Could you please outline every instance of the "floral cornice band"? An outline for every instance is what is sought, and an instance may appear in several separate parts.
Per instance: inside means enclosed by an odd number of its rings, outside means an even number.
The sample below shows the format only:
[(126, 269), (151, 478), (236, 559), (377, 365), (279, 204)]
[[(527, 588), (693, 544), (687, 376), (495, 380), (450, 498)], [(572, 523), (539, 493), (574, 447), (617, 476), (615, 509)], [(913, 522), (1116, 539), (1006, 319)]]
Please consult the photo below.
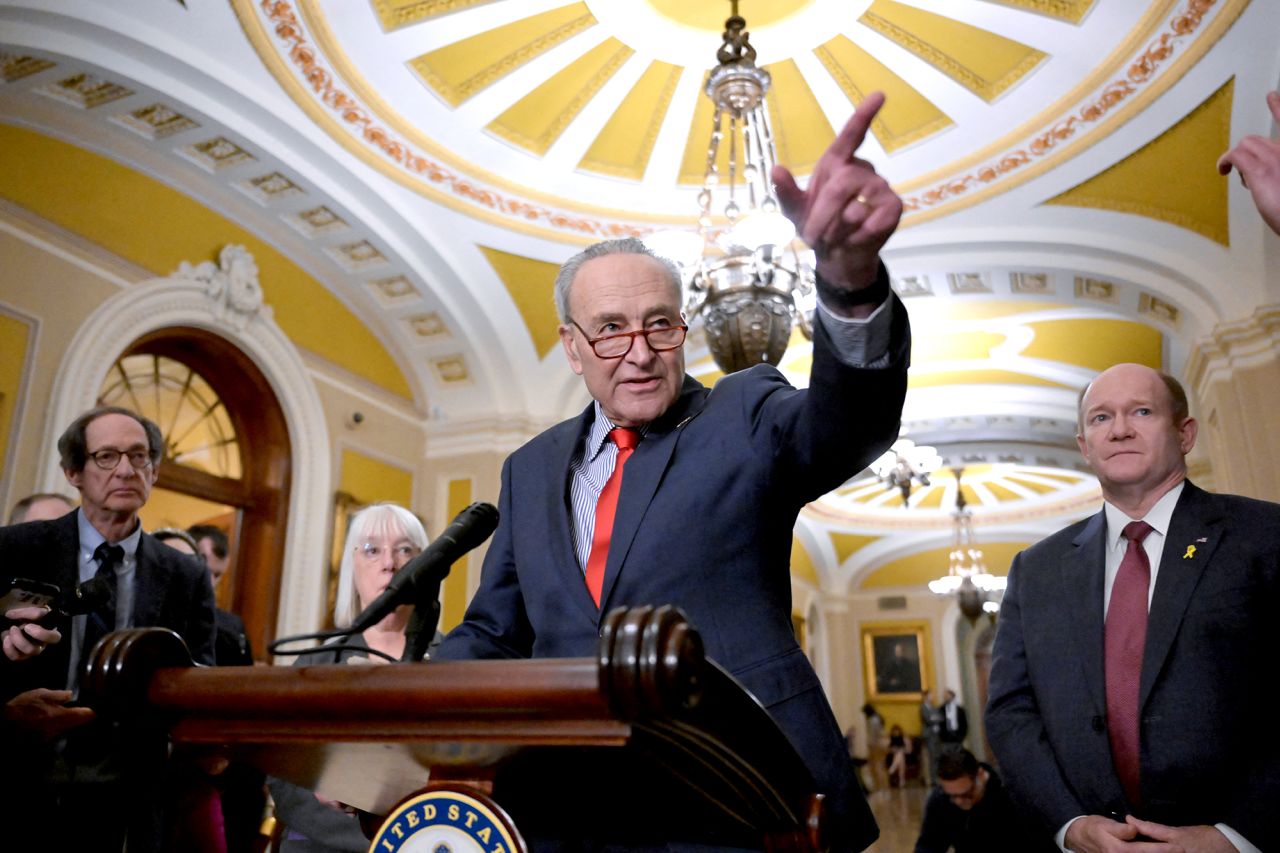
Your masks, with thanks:
[[(925, 190), (903, 196), (905, 222), (909, 224), (954, 211), (963, 199), (972, 204), (990, 195), (990, 188), (1001, 182), (1000, 190), (1006, 190), (1042, 172), (1054, 160), (1071, 156), (1068, 143), (1083, 144), (1085, 135), (1093, 132), (1095, 144), (1104, 125), (1107, 133), (1119, 127), (1125, 117), (1116, 113), (1123, 106), (1138, 110), (1171, 86), (1220, 36), (1243, 10), (1250, 0), (1190, 0), (1164, 23), (1164, 31), (1130, 62), (1124, 77), (1106, 83), (1071, 114), (1030, 137), (1024, 144), (1001, 153), (962, 175), (951, 176), (935, 182)], [(1168, 67), (1181, 47), (1184, 51), (1184, 61), (1174, 67)], [(1192, 55), (1192, 44), (1199, 49)], [(1211, 26), (1203, 26), (1211, 18)]]
[[(560, 197), (550, 197), (486, 171), (444, 149), (430, 150), (430, 141), (417, 146), (383, 124), (376, 109), (356, 95), (318, 45), (292, 0), (231, 0), (247, 35), (273, 76), (308, 115), (340, 144), (387, 176), (434, 201), (491, 224), (549, 239), (573, 242), (642, 235), (657, 227), (652, 216), (599, 208)], [(928, 176), (903, 181), (904, 225), (919, 224), (976, 203), (1017, 186), (1104, 138), (1175, 83), (1222, 35), (1250, 0), (1185, 0), (1153, 29), (1160, 33), (1126, 61), (1123, 74), (1091, 90), (1056, 114), (1039, 119), (1039, 129), (985, 149), (994, 153), (973, 155)]]

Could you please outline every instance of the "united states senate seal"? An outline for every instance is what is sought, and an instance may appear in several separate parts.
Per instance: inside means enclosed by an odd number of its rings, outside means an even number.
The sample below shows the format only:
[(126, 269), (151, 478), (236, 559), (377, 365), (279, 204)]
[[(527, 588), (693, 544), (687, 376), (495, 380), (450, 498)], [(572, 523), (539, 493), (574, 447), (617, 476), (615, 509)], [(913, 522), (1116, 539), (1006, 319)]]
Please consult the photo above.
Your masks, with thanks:
[(524, 849), (506, 816), (492, 803), (456, 790), (441, 789), (428, 791), (412, 797), (401, 804), (386, 818), (370, 845), (370, 853), (515, 853)]

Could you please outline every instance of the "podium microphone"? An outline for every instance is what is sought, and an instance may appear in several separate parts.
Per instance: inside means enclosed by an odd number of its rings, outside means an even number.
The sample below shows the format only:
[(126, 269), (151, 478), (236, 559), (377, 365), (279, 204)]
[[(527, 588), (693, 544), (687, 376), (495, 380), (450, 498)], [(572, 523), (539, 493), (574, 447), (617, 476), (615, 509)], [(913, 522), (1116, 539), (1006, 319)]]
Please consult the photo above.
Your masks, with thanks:
[(455, 561), (480, 544), (492, 534), (498, 525), (499, 513), (492, 504), (478, 502), (470, 505), (457, 515), (451, 524), (419, 554), (397, 571), (386, 589), (356, 617), (349, 629), (352, 633), (359, 633), (375, 625), (396, 608), (404, 604), (417, 603), (417, 589), (433, 582), (438, 591), (439, 583), (446, 576)]

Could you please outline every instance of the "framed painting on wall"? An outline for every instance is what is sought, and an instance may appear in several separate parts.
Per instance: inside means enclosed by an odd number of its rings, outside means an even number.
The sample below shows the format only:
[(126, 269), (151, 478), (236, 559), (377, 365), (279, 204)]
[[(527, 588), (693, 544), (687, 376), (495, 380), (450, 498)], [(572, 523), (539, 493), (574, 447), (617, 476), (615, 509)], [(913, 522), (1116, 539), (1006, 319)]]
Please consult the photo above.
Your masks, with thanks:
[(899, 700), (920, 702), (932, 683), (932, 666), (930, 656), (929, 626), (927, 621), (903, 621), (890, 623), (864, 625), (862, 629), (863, 663), (866, 685), (866, 694), (869, 700)]

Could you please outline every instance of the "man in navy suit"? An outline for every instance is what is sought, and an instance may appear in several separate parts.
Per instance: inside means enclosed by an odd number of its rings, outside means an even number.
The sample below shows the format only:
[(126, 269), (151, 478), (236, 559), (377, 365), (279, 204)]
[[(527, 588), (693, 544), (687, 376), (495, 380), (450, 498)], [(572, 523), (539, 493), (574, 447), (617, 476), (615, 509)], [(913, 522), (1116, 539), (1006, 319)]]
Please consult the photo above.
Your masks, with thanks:
[(1102, 373), (1081, 394), (1078, 444), (1102, 486), (1105, 509), (1019, 554), (1011, 567), (994, 647), (986, 730), (1012, 796), (1031, 808), (1063, 849), (1089, 851), (1135, 850), (1246, 851), (1280, 849), (1280, 754), (1270, 731), (1275, 673), (1275, 614), (1280, 611), (1280, 505), (1233, 496), (1208, 494), (1186, 480), (1185, 456), (1194, 446), (1198, 423), (1188, 415), (1186, 394), (1175, 379), (1144, 366), (1122, 363)]
[[(901, 218), (901, 202), (869, 164), (854, 155), (883, 99), (875, 94), (861, 105), (818, 164), (805, 191), (780, 167), (773, 175), (784, 210), (818, 256), (819, 297), (810, 388), (797, 391), (773, 366), (758, 366), (724, 378), (710, 391), (684, 372), (680, 277), (670, 263), (654, 256), (637, 240), (612, 241), (593, 246), (564, 264), (556, 283), (561, 339), (572, 369), (582, 377), (594, 401), (582, 414), (541, 434), (510, 456), (503, 467), (500, 525), (485, 557), (481, 582), (463, 623), (445, 639), (435, 658), (594, 656), (603, 615), (618, 606), (675, 604), (701, 632), (708, 654), (754, 693), (789, 736), (827, 797), (834, 850), (863, 850), (879, 834), (844, 751), (842, 737), (822, 688), (792, 633), (789, 560), (794, 522), (804, 504), (839, 486), (888, 447), (898, 433), (910, 339), (905, 309), (891, 292), (878, 252)], [(607, 436), (614, 427), (634, 429), (639, 441), (626, 460), (596, 603), (589, 589), (597, 504), (621, 452)]]
[[(60, 518), (0, 528), (0, 562), (4, 577), (27, 577), (69, 590), (97, 575), (109, 561), (114, 568), (113, 594), (100, 612), (57, 620), (57, 638), (49, 636), (26, 654), (0, 658), (0, 724), (10, 751), (5, 758), (12, 770), (0, 782), (0, 800), (20, 819), (8, 822), (5, 839), (17, 849), (39, 846), (95, 851), (120, 850), (127, 828), (129, 851), (161, 850), (162, 773), (140, 772), (126, 755), (100, 755), (112, 736), (86, 708), (69, 705), (93, 639), (92, 620), (100, 620), (102, 632), (129, 627), (166, 627), (182, 635), (196, 663), (213, 664), (214, 600), (208, 573), (198, 561), (165, 545), (141, 530), (139, 512), (150, 494), (163, 452), (163, 436), (156, 424), (124, 408), (100, 407), (78, 417), (57, 442), (65, 475), (81, 496), (81, 508)], [(67, 743), (54, 746), (60, 736), (70, 734)]]

